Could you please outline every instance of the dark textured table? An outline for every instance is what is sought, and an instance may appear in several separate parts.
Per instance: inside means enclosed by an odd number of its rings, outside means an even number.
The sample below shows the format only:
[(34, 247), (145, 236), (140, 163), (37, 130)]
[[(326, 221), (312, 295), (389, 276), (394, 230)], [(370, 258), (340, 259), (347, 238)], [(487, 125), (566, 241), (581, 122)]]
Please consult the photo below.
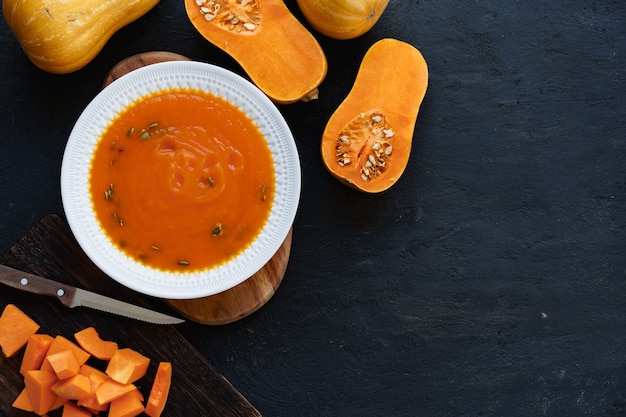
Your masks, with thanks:
[[(270, 302), (252, 316), (227, 326), (184, 325), (178, 329), (265, 416), (625, 416), (626, 410), (626, 5), (622, 0), (517, 1), (463, 1), (393, 0), (372, 32), (352, 41), (337, 41), (317, 36), (328, 57), (329, 71), (317, 101), (280, 107), (296, 138), (302, 165), (302, 199), (294, 227), (291, 257), (283, 283)], [(107, 71), (120, 60), (143, 51), (166, 50), (242, 73), (236, 62), (200, 37), (186, 18), (182, 1), (164, 0), (150, 13), (117, 33), (92, 63), (75, 74), (57, 76), (41, 72), (28, 61), (5, 23), (1, 22), (0, 112), (0, 251), (5, 251), (46, 213), (63, 214), (59, 184), (60, 166), (66, 140), (76, 118), (100, 88)], [(375, 40), (393, 36), (420, 48), (430, 67), (430, 84), (416, 127), (410, 163), (402, 179), (386, 193), (368, 196), (347, 188), (327, 175), (319, 155), (320, 135), (328, 118), (350, 88), (363, 54)], [(301, 19), (295, 1), (286, 1), (289, 8)]]

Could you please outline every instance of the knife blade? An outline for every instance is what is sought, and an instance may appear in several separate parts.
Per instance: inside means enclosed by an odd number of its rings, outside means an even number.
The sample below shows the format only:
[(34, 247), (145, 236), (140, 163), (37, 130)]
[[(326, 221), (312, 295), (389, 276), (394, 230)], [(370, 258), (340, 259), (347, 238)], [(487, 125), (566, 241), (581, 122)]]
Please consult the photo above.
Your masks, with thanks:
[(65, 306), (70, 308), (81, 307), (87, 307), (106, 312), (115, 314), (134, 319), (156, 324), (177, 324), (185, 322), (183, 320), (105, 296), (29, 273), (0, 264), (0, 283), (19, 290), (35, 294), (50, 296), (56, 298)]

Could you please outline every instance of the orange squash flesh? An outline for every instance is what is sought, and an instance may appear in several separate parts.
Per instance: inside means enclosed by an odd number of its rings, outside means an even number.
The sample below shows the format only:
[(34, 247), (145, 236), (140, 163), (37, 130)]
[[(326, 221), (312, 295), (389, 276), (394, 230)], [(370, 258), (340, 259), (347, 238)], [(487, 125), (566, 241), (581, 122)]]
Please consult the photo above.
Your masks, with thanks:
[(21, 410), (31, 412), (33, 411), (33, 407), (28, 395), (26, 388), (24, 388), (16, 398), (12, 404), (13, 407)]
[[(83, 365), (89, 359), (90, 355), (75, 343), (64, 337), (58, 334), (54, 339), (49, 348), (47, 354), (47, 356), (66, 350), (70, 350), (74, 355), (79, 365)], [(46, 362), (44, 361), (44, 367)]]
[(105, 372), (113, 380), (121, 384), (130, 384), (136, 381), (145, 375), (149, 365), (150, 359), (135, 350), (127, 348), (117, 350), (109, 362)]
[(101, 411), (105, 411), (109, 408), (109, 403), (100, 404), (97, 399), (96, 394), (97, 388), (105, 382), (110, 379), (104, 372), (85, 364), (80, 369), (79, 373), (88, 377), (90, 383), (91, 391), (89, 395), (77, 401), (77, 405), (81, 406), (90, 410), (95, 414)]
[(136, 391), (132, 391), (117, 399), (111, 402), (109, 410), (108, 417), (134, 417), (144, 412), (145, 409), (141, 401), (141, 397), (136, 389)]
[(59, 380), (52, 385), (51, 390), (58, 396), (70, 400), (80, 400), (88, 397), (91, 393), (91, 383), (89, 377), (79, 374), (77, 374), (72, 377), (63, 380)]
[(25, 387), (34, 412), (40, 415), (42, 415), (52, 410), (59, 397), (51, 390), (52, 385), (58, 380), (54, 374), (46, 371), (38, 370), (32, 370), (26, 372), (24, 379)]
[(325, 166), (331, 175), (345, 184), (363, 192), (376, 193), (386, 190), (396, 183), (406, 168), (410, 154), (415, 124), (420, 107), (427, 90), (428, 80), (427, 64), (419, 50), (405, 42), (388, 38), (379, 41), (372, 45), (363, 58), (353, 86), (347, 96), (331, 116), (324, 130), (321, 142), (321, 155)]
[(44, 334), (35, 334), (30, 337), (26, 346), (20, 367), (20, 372), (23, 376), (27, 370), (35, 370), (40, 368), (51, 344), (53, 339), (50, 335)]
[(118, 349), (118, 343), (111, 341), (103, 341), (94, 327), (88, 327), (76, 333), (75, 332), (74, 337), (80, 347), (93, 356), (102, 360), (109, 360)]
[(26, 314), (13, 304), (7, 304), (0, 316), (0, 346), (4, 355), (9, 358), (14, 355), (26, 345), (31, 335), (35, 334), (39, 330), (40, 326)]
[(157, 371), (146, 406), (146, 414), (151, 417), (159, 417), (163, 411), (167, 400), (171, 384), (172, 372), (172, 367), (170, 362), (161, 362), (158, 367)]
[(66, 379), (72, 377), (78, 373), (80, 366), (77, 361), (72, 351), (68, 350), (64, 350), (56, 353), (47, 355), (46, 357), (56, 375), (58, 379)]
[(90, 417), (93, 415), (92, 412), (71, 402), (67, 402), (63, 407), (63, 411), (61, 417)]
[(137, 389), (133, 384), (123, 384), (110, 379), (103, 383), (97, 388), (95, 393), (97, 401), (101, 405), (112, 402), (113, 401), (124, 396), (124, 395)]
[(206, 14), (196, 0), (185, 0), (185, 8), (192, 23), (203, 37), (235, 59), (254, 83), (274, 101), (280, 104), (286, 104), (316, 98), (319, 86), (326, 76), (327, 64), (325, 55), (320, 45), (310, 32), (297, 20), (281, 0), (249, 0), (244, 7), (233, 1), (228, 2), (216, 1), (221, 7), (217, 13), (212, 10)]
[[(111, 417), (134, 417), (144, 412), (151, 417), (160, 416), (165, 406), (171, 385), (172, 367), (170, 362), (160, 362), (153, 383), (148, 401), (144, 404), (144, 396), (133, 383), (118, 382), (105, 372), (85, 363), (91, 355), (76, 344), (60, 335), (54, 337), (43, 334), (32, 334), (27, 338), (26, 347), (19, 370), (24, 375), (24, 387), (12, 403), (13, 408), (41, 415), (62, 408), (61, 417), (79, 417), (97, 415), (108, 411), (107, 415)], [(146, 375), (151, 360), (133, 349), (125, 348), (116, 350), (107, 364), (107, 371), (118, 379), (124, 381), (135, 381)], [(17, 307), (10, 307), (5, 319), (10, 316), (22, 319), (27, 316)], [(95, 330), (87, 329), (82, 335), (92, 341), (101, 341)], [(38, 325), (28, 318), (27, 323)]]

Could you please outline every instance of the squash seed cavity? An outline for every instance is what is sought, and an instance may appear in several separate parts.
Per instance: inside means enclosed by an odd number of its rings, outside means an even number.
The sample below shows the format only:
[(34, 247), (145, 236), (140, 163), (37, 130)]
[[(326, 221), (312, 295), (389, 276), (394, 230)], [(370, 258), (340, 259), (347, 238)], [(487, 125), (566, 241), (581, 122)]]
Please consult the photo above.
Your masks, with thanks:
[(206, 21), (215, 23), (220, 27), (226, 30), (242, 34), (255, 32), (261, 23), (261, 14), (259, 6), (259, 0), (196, 0), (196, 4), (199, 8), (200, 12)]
[(343, 128), (336, 142), (336, 162), (341, 167), (358, 170), (361, 178), (365, 182), (383, 174), (391, 160), (393, 149), (394, 132), (382, 111), (374, 110), (373, 111), (361, 113), (353, 119)]

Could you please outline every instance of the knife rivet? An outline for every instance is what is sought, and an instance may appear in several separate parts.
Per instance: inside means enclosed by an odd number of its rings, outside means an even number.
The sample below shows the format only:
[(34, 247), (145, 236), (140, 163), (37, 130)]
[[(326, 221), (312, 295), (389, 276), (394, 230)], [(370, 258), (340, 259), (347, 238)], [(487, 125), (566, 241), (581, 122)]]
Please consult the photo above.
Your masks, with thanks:
[(28, 279), (25, 277), (23, 277), (22, 279), (21, 277), (20, 284), (24, 286), (28, 285)]
[(65, 293), (63, 289), (58, 289), (56, 292), (57, 296), (61, 297), (61, 295), (62, 297)]

